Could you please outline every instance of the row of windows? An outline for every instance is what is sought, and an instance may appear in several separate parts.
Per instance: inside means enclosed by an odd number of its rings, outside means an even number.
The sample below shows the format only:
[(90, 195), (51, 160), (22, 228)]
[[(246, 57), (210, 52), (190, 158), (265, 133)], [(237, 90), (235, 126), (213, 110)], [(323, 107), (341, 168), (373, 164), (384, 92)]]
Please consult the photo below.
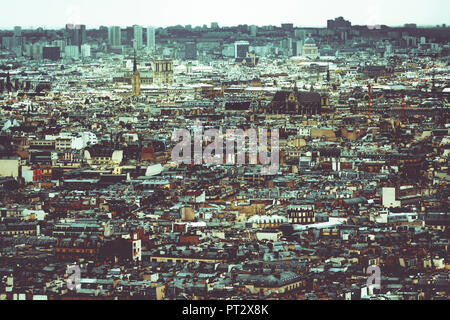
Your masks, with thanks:
[(82, 249), (73, 249), (57, 248), (56, 251), (58, 253), (85, 253), (94, 254), (95, 252), (95, 250), (91, 249), (86, 249), (88, 250)]
[(172, 71), (173, 67), (173, 64), (169, 63), (157, 63), (156, 66), (156, 72)]
[(34, 234), (37, 232), (34, 230), (23, 230), (21, 231), (0, 231), (0, 235), (16, 235), (25, 234), (27, 235)]
[(314, 218), (293, 218), (289, 220), (291, 221), (289, 222), (294, 223), (312, 223), (314, 222)]
[(292, 290), (296, 288), (299, 288), (300, 287), (300, 283), (296, 283), (292, 285), (289, 285), (287, 288), (287, 290)]
[(55, 143), (53, 142), (55, 141), (33, 141), (29, 144), (34, 145), (45, 145), (49, 146)]
[[(173, 262), (180, 263), (183, 261), (180, 259), (172, 259), (168, 258), (170, 259), (160, 259), (160, 262)], [(157, 258), (153, 258), (152, 260), (151, 258), (151, 262), (158, 262), (158, 259)]]
[(290, 211), (289, 213), (289, 217), (295, 218), (296, 217), (312, 217), (314, 216), (314, 212), (312, 211)]

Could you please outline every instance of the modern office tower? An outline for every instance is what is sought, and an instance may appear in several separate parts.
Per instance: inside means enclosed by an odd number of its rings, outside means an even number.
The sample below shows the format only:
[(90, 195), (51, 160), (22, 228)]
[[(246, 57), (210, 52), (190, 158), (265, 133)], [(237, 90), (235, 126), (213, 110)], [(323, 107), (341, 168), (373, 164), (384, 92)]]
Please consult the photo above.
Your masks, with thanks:
[(81, 46), (81, 56), (85, 58), (90, 57), (91, 55), (91, 46), (87, 44), (85, 44)]
[(155, 49), (155, 28), (151, 27), (148, 27), (147, 30), (147, 48), (153, 50)]
[(113, 47), (121, 46), (122, 43), (121, 38), (121, 28), (118, 26), (113, 26), (108, 29), (108, 38), (109, 44), (112, 48)]
[(65, 51), (65, 58), (67, 58), (78, 59), (80, 55), (79, 47), (77, 46), (66, 46)]
[(43, 53), (43, 47), (45, 46), (44, 43), (40, 42), (37, 42), (33, 44), (31, 50), (31, 54), (33, 59), (38, 60), (42, 59)]
[(84, 44), (86, 43), (86, 25), (77, 25), (77, 28), (78, 32), (76, 38), (75, 36), (76, 43), (79, 47), (79, 48)]
[(305, 40), (306, 38), (306, 31), (304, 30), (296, 29), (294, 33), (295, 33), (295, 38), (301, 40)]
[(70, 45), (74, 46), (78, 46), (79, 50), (80, 50), (82, 45), (86, 42), (86, 26), (84, 25), (79, 25), (67, 24), (66, 27), (66, 34), (67, 44)]
[(19, 47), (23, 47), (24, 45), (24, 38), (22, 37), (18, 37), (12, 36), (14, 37), (3, 37), (2, 40), (2, 48), (10, 50), (12, 50)]
[(23, 48), (23, 55), (28, 57), (32, 57), (32, 44), (28, 43), (26, 43)]
[(66, 42), (63, 40), (56, 40), (52, 41), (52, 46), (55, 46), (60, 48), (60, 52), (64, 52), (65, 50)]
[(108, 27), (104, 26), (100, 26), (99, 29), (99, 34), (100, 38), (107, 39), (108, 37)]
[(135, 50), (139, 50), (142, 49), (143, 45), (143, 29), (141, 26), (135, 25), (133, 27), (133, 47)]
[(247, 41), (238, 41), (236, 42), (235, 43), (235, 58), (244, 58), (246, 57), (248, 52), (249, 52), (249, 42)]
[(250, 32), (251, 36), (255, 37), (257, 34), (257, 26), (255, 25), (251, 25), (250, 28)]
[(14, 37), (21, 37), (22, 35), (22, 28), (19, 26), (15, 26), (14, 29)]
[(188, 60), (197, 60), (197, 46), (195, 42), (187, 42), (185, 45), (185, 59)]
[(173, 82), (173, 61), (169, 59), (164, 59), (160, 60), (155, 60), (154, 62), (154, 66), (153, 70), (154, 74), (154, 83), (158, 85), (171, 85)]
[(212, 22), (211, 25), (211, 29), (219, 29), (219, 24), (216, 22)]
[(293, 45), (294, 55), (295, 56), (300, 56), (302, 55), (303, 47), (303, 40), (296, 40)]
[(336, 30), (341, 29), (347, 30), (351, 28), (351, 23), (350, 21), (346, 21), (343, 17), (339, 17), (332, 20), (328, 20), (327, 23), (327, 28), (332, 30)]
[(43, 59), (47, 59), (49, 60), (56, 61), (60, 59), (61, 53), (60, 48), (56, 46), (52, 47), (44, 47), (43, 50)]
[(136, 96), (135, 97), (140, 95), (140, 87), (141, 83), (140, 74), (137, 68), (137, 65), (136, 56), (135, 54), (133, 68), (133, 73), (131, 81), (132, 85), (132, 96)]
[(298, 56), (298, 52), (297, 49), (298, 49), (297, 44), (297, 40), (293, 39), (289, 39), (290, 43), (290, 51), (293, 57), (294, 56)]
[(283, 23), (285, 24), (281, 24), (281, 28), (285, 31), (293, 31), (294, 29), (294, 25), (291, 23)]
[(135, 27), (131, 26), (129, 27), (128, 27), (121, 29), (121, 45), (128, 46), (133, 46), (134, 34), (134, 28)]
[(403, 36), (403, 40), (406, 47), (412, 47), (416, 48), (417, 46), (417, 38), (412, 36)]
[(417, 28), (417, 24), (412, 23), (408, 23), (404, 25), (404, 28), (412, 28), (416, 29)]
[(294, 50), (294, 45), (293, 40), (292, 38), (288, 38), (287, 41), (287, 50), (290, 56), (293, 56)]
[(2, 37), (2, 45), (2, 49), (6, 49), (10, 50), (12, 47), (12, 39), (14, 38), (10, 37)]
[(224, 44), (223, 47), (222, 54), (226, 57), (231, 58), (235, 56), (235, 48), (234, 44)]

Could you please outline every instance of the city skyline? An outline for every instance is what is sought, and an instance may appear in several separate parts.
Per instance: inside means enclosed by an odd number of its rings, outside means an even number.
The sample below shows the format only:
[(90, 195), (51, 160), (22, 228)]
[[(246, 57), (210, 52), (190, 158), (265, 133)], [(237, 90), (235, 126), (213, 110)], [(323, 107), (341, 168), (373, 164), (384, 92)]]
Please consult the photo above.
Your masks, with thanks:
[[(269, 1), (260, 2), (248, 1), (243, 3), (236, 0), (231, 0), (224, 4), (214, 3), (204, 0), (198, 0), (188, 3), (176, 0), (164, 1), (160, 3), (154, 3), (142, 0), (134, 0), (128, 1), (126, 7), (121, 1), (115, 0), (110, 1), (100, 0), (93, 2), (84, 0), (78, 1), (70, 0), (66, 1), (44, 0), (38, 3), (29, 1), (11, 2), (3, 5), (4, 12), (8, 12), (0, 25), (0, 29), (11, 29), (15, 26), (21, 26), (26, 29), (42, 27), (50, 29), (63, 27), (67, 24), (84, 24), (89, 28), (97, 28), (101, 26), (127, 26), (136, 25), (162, 27), (181, 25), (203, 26), (216, 22), (221, 26), (234, 26), (242, 24), (263, 26), (270, 25), (279, 25), (283, 23), (291, 23), (299, 27), (325, 27), (328, 19), (342, 16), (354, 25), (375, 25), (402, 26), (407, 23), (414, 23), (420, 26), (432, 26), (448, 24), (446, 12), (450, 11), (450, 4), (444, 0), (433, 0), (426, 2), (400, 0), (394, 2), (386, 0), (380, 0), (375, 3), (361, 3), (355, 0), (336, 1), (322, 1), (315, 3), (291, 0), (279, 0), (276, 7)], [(23, 12), (24, 5), (29, 9)], [(46, 21), (41, 21), (44, 15)]]

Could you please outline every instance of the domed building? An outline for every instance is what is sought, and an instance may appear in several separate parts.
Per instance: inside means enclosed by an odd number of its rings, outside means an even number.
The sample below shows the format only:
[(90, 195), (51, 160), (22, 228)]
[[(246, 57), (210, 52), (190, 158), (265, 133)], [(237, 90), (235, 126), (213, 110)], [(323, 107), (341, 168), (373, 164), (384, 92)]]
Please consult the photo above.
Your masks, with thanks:
[(316, 43), (313, 38), (309, 37), (305, 40), (304, 45), (302, 51), (302, 56), (307, 58), (310, 59), (315, 59), (319, 57), (319, 51), (317, 46)]

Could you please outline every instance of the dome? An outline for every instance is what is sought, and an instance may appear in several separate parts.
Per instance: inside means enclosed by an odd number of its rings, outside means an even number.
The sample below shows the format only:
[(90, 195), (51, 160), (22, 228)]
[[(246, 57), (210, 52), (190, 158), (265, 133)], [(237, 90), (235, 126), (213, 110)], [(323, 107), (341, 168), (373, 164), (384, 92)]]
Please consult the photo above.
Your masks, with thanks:
[(313, 39), (309, 37), (309, 39), (308, 37), (305, 41), (305, 45), (316, 45), (316, 44), (314, 40), (315, 39)]

